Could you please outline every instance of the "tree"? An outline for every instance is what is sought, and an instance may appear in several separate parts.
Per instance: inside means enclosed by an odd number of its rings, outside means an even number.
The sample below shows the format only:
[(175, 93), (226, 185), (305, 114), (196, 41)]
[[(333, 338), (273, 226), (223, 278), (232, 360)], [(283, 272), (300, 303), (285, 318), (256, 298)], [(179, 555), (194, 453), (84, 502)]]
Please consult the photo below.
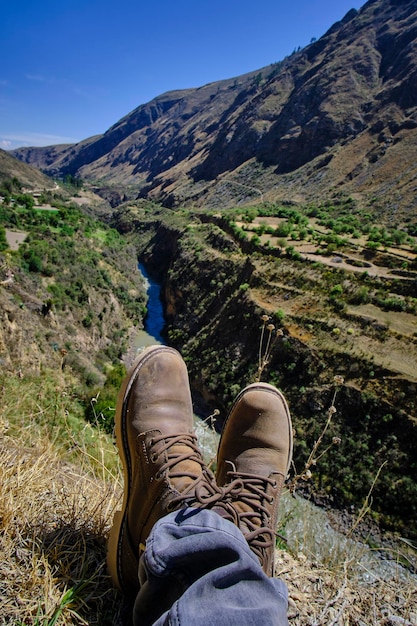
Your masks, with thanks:
[(33, 197), (29, 194), (19, 194), (16, 199), (19, 204), (27, 208), (28, 209), (32, 209), (34, 205), (34, 201)]
[(82, 187), (83, 183), (82, 179), (78, 178), (71, 174), (66, 174), (63, 179), (64, 184), (75, 187), (75, 188), (79, 189)]
[(288, 237), (290, 234), (292, 229), (292, 225), (288, 222), (282, 222), (276, 229), (274, 233), (277, 237)]
[(4, 251), (5, 250), (9, 247), (8, 244), (6, 235), (6, 231), (4, 227), (0, 225), (0, 252)]
[(257, 210), (254, 208), (248, 208), (242, 215), (242, 221), (246, 223), (252, 223), (257, 216)]

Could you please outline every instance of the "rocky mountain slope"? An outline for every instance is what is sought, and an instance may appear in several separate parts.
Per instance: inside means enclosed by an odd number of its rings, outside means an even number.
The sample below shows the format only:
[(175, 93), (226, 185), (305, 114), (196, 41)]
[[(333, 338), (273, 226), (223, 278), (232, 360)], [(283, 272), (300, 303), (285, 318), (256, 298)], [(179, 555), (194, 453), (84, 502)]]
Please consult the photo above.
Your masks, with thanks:
[(352, 10), (320, 39), (280, 62), (239, 77), (212, 83), (198, 88), (166, 93), (132, 111), (103, 134), (72, 146), (18, 149), (15, 155), (49, 173), (69, 173), (115, 186), (131, 187), (132, 194), (141, 193), (172, 206), (186, 201), (215, 206), (253, 198), (304, 200), (324, 193), (345, 192), (365, 201), (375, 197), (390, 218), (395, 211), (408, 212), (415, 209), (415, 149), (417, 134), (417, 0), (369, 0), (360, 11)]
[(46, 190), (54, 188), (55, 186), (54, 182), (47, 176), (43, 174), (37, 169), (21, 162), (5, 151), (0, 149), (0, 183), (1, 183), (7, 180), (16, 179), (25, 187), (32, 189)]

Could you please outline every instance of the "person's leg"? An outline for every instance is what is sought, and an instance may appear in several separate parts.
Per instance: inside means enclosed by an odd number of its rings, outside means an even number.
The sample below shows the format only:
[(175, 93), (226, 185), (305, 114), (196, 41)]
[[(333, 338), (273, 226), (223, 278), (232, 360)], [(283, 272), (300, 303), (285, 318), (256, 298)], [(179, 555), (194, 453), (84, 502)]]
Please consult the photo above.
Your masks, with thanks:
[(264, 573), (257, 557), (250, 549), (246, 540), (237, 526), (212, 511), (187, 508), (168, 515), (156, 523), (148, 538), (146, 549), (140, 560), (139, 574), (141, 587), (135, 602), (134, 615), (134, 626), (162, 625), (203, 626), (267, 626), (287, 626), (287, 589), (284, 583), (278, 579), (269, 577)]
[(279, 501), (283, 485), (288, 472), (292, 457), (292, 425), (289, 410), (284, 397), (274, 386), (264, 383), (254, 383), (245, 388), (237, 397), (223, 428), (218, 449), (216, 479), (217, 484), (230, 490), (235, 485), (241, 484), (241, 488), (231, 492), (232, 519), (239, 527), (249, 544), (253, 552), (257, 555), (266, 574), (273, 577), (274, 553)]
[[(186, 367), (180, 355), (171, 348), (157, 346), (144, 351), (125, 380), (119, 396), (116, 414), (116, 438), (124, 472), (124, 497), (121, 511), (116, 512), (108, 546), (108, 568), (113, 581), (127, 597), (136, 597), (136, 611), (140, 623), (151, 623), (166, 613), (166, 623), (176, 623), (172, 611), (181, 617), (181, 624), (209, 624), (209, 614), (219, 615), (219, 606), (234, 607), (230, 612), (230, 620), (234, 611), (238, 611), (239, 619), (235, 621), (220, 622), (216, 616), (211, 623), (271, 623), (268, 619), (252, 618), (273, 611), (270, 604), (284, 617), (286, 610), (285, 585), (265, 575), (253, 553), (260, 558), (266, 552), (269, 564), (273, 557), (276, 520), (276, 507), (283, 478), (277, 477), (276, 472), (283, 474), (281, 459), (283, 451), (290, 457), (290, 441), (281, 426), (284, 418), (289, 420), (281, 402), (270, 405), (270, 390), (262, 394), (267, 407), (250, 407), (238, 400), (228, 420), (221, 440), (218, 459), (221, 488), (217, 486), (211, 473), (205, 466), (194, 435), (192, 406)], [(175, 516), (175, 525), (170, 522), (169, 533), (181, 540), (168, 542), (174, 552), (159, 557), (163, 542), (159, 535), (159, 520), (179, 509), (186, 509), (187, 513)], [(252, 466), (247, 459), (256, 441), (249, 425), (260, 417), (259, 428), (266, 426), (265, 440), (253, 454), (259, 455), (260, 464)], [(189, 507), (213, 509), (214, 519), (189, 525)], [(206, 598), (207, 616), (202, 614), (200, 622), (196, 621), (200, 596)], [(273, 431), (276, 426), (284, 436), (284, 443), (276, 449)], [(255, 589), (255, 584), (264, 588), (264, 595), (260, 592), (250, 595), (247, 587)], [(173, 567), (173, 557), (178, 564), (175, 577), (168, 573)], [(228, 462), (232, 463), (232, 473), (221, 469)], [(243, 440), (236, 448), (229, 445), (233, 439)], [(219, 532), (219, 523), (230, 527), (223, 534)], [(238, 428), (238, 415), (247, 426)], [(168, 530), (163, 519), (161, 523), (166, 535)], [(276, 624), (287, 624), (282, 616)], [(153, 562), (160, 565), (159, 573), (153, 566)], [(237, 533), (237, 545), (231, 538)], [(187, 541), (181, 536), (185, 528)], [(240, 455), (247, 460), (241, 465)], [(180, 558), (179, 547), (184, 551)], [(186, 564), (181, 570), (181, 560)]]
[(292, 427), (288, 407), (281, 393), (273, 386), (260, 383), (249, 386), (237, 397), (223, 429), (218, 452), (217, 482), (225, 489), (224, 496), (214, 504), (213, 511), (183, 510), (158, 521), (148, 540), (145, 554), (141, 557), (140, 570), (141, 589), (137, 597), (135, 607), (135, 624), (179, 624), (183, 626), (219, 624), (223, 626), (246, 624), (287, 626), (287, 590), (284, 582), (272, 577), (278, 504), (283, 482), (288, 471), (292, 455)]
[(186, 366), (178, 351), (164, 346), (154, 346), (144, 350), (125, 379), (119, 394), (115, 418), (116, 440), (124, 472), (124, 494), (122, 510), (116, 512), (109, 538), (107, 558), (108, 569), (113, 582), (127, 597), (134, 598), (139, 590), (138, 569), (140, 554), (144, 551), (147, 538), (153, 526), (160, 518), (177, 509), (188, 506), (204, 506), (222, 496), (222, 491), (217, 488), (213, 475), (204, 464), (194, 432), (192, 403)]

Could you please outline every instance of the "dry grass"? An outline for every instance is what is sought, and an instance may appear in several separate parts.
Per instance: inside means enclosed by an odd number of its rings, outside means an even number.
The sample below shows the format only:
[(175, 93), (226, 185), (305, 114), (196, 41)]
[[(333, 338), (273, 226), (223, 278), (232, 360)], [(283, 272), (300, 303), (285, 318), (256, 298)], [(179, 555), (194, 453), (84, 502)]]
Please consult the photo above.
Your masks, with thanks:
[(62, 624), (104, 623), (102, 616), (113, 612), (115, 597), (105, 573), (105, 539), (116, 500), (113, 486), (105, 484), (59, 461), (52, 447), (46, 443), (35, 448), (25, 450), (15, 441), (5, 438), (0, 447), (0, 465), (3, 471), (0, 494), (1, 533), (0, 546), (0, 619), (2, 623), (19, 624), (54, 624), (59, 617)]
[[(111, 481), (99, 480), (86, 468), (78, 468), (69, 463), (62, 462), (52, 444), (44, 440), (34, 447), (26, 449), (17, 441), (6, 436), (2, 438), (0, 449), (0, 465), (2, 472), (0, 495), (1, 536), (0, 543), (0, 598), (0, 619), (2, 623), (25, 624), (54, 624), (59, 617), (61, 624), (95, 624), (114, 623), (118, 612), (116, 594), (112, 591), (105, 569), (105, 541), (119, 493), (117, 476)], [(86, 465), (91, 459), (86, 455)]]
[(105, 567), (106, 540), (115, 508), (119, 500), (121, 480), (113, 444), (105, 434), (98, 432), (93, 437), (90, 428), (68, 412), (70, 388), (61, 373), (49, 373), (40, 378), (21, 379), (10, 376), (3, 381), (3, 394), (0, 418), (0, 470), (2, 478), (0, 488), (0, 624), (52, 626), (56, 624), (116, 624), (120, 622), (120, 596), (112, 589)]
[(413, 626), (417, 623), (417, 588), (415, 580), (405, 584), (402, 579), (383, 580), (370, 575), (368, 583), (360, 580), (349, 572), (349, 559), (348, 554), (337, 570), (324, 568), (319, 563), (307, 560), (302, 554), (295, 558), (286, 552), (281, 551), (277, 554), (276, 567), (276, 575), (285, 581), (289, 589), (289, 621), (292, 626)]

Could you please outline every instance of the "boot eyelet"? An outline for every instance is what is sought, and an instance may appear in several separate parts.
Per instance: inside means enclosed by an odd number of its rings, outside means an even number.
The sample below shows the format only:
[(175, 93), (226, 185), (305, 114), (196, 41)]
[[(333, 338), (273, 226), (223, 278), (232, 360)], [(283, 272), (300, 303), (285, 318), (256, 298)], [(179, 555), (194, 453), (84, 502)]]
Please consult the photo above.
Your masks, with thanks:
[(156, 454), (152, 454), (150, 457), (150, 459), (152, 463), (156, 463), (157, 459), (157, 455)]

